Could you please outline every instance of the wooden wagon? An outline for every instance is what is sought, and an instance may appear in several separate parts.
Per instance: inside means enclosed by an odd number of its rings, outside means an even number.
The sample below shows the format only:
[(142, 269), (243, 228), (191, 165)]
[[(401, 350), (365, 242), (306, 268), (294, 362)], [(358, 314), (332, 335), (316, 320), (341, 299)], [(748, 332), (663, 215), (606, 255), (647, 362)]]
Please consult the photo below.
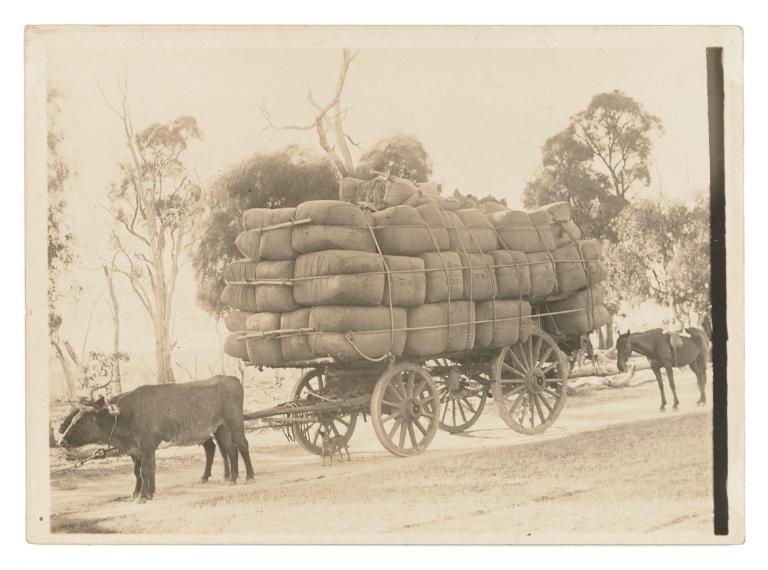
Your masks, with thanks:
[(511, 429), (524, 434), (536, 434), (545, 430), (555, 422), (565, 404), (568, 370), (567, 360), (554, 338), (536, 326), (532, 326), (530, 335), (524, 342), (493, 349), (479, 349), (424, 358), (389, 358), (352, 364), (339, 362), (329, 357), (290, 363), (286, 367), (306, 369), (294, 387), (286, 403), (276, 407), (245, 414), (245, 420), (259, 419), (288, 427), (296, 441), (309, 452), (320, 455), (322, 451), (321, 428), (350, 440), (360, 415), (370, 416), (377, 437), (384, 448), (396, 456), (416, 455), (428, 448), (439, 428), (454, 433), (466, 430), (478, 420), (489, 397), (493, 398), (501, 418)]

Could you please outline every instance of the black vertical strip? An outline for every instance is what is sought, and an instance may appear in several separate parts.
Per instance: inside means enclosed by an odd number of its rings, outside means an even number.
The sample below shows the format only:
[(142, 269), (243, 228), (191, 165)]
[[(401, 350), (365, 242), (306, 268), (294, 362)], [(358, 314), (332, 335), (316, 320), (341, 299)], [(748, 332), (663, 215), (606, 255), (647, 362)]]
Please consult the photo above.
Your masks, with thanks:
[(727, 535), (729, 531), (727, 486), (728, 465), (727, 416), (727, 353), (726, 288), (725, 199), (724, 131), (724, 91), (722, 57), (722, 47), (706, 48), (708, 101), (710, 176), (711, 279), (712, 335), (713, 381), (713, 467), (714, 535)]

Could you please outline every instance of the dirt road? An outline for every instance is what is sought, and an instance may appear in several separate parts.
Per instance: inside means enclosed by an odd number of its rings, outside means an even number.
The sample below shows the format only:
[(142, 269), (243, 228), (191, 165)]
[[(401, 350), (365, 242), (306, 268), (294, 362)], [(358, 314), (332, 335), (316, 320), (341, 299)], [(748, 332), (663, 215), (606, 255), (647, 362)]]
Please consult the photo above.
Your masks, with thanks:
[(538, 436), (522, 436), (505, 427), (490, 402), (479, 422), (465, 434), (451, 435), (440, 431), (426, 454), (406, 459), (394, 458), (382, 450), (369, 424), (359, 423), (351, 442), (352, 462), (328, 467), (275, 432), (254, 432), (249, 438), (256, 471), (256, 483), (227, 486), (221, 480), (221, 465), (217, 458), (213, 479), (206, 485), (196, 484), (203, 467), (202, 448), (171, 448), (158, 451), (158, 492), (153, 502), (135, 506), (128, 497), (134, 482), (129, 458), (115, 458), (52, 477), (52, 531), (66, 533), (140, 533), (144, 541), (157, 534), (181, 534), (191, 541), (217, 541), (216, 533), (232, 533), (234, 542), (477, 542), (506, 543), (556, 540), (601, 542), (626, 532), (635, 542), (662, 542), (671, 538), (696, 542), (711, 535), (711, 408), (696, 408), (698, 394), (692, 373), (677, 373), (681, 410), (658, 413), (658, 390), (655, 383), (632, 388), (602, 390), (570, 397), (562, 414), (552, 429)]

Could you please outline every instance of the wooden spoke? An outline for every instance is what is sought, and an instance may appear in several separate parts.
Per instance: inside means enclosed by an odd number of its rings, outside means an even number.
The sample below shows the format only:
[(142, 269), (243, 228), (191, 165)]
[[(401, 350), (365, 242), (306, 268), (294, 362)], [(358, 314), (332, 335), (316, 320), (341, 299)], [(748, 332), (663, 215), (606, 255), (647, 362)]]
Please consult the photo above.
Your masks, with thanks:
[(397, 420), (395, 424), (392, 429), (388, 432), (387, 436), (390, 440), (394, 434), (397, 430), (402, 424), (403, 421), (402, 418), (397, 418)]
[[(374, 430), (382, 446), (394, 455), (405, 456), (420, 453), (426, 449), (434, 437), (438, 428), (437, 410), (441, 407), (441, 400), (445, 395), (438, 388), (426, 370), (412, 363), (403, 363), (387, 369), (377, 381), (371, 400), (371, 416)], [(394, 412), (386, 410), (387, 406), (391, 406), (392, 402), (384, 398), (389, 385), (402, 396), (402, 400)]]
[[(502, 418), (509, 427), (521, 433), (530, 434), (540, 433), (552, 425), (559, 415), (565, 403), (567, 374), (566, 362), (555, 341), (546, 333), (536, 327), (532, 327), (531, 335), (525, 342), (501, 349), (492, 370), (491, 389), (493, 397)], [(512, 374), (520, 375), (520, 379), (514, 380), (507, 377)], [(527, 374), (520, 374), (523, 370)]]
[[(324, 424), (328, 425), (329, 430), (343, 437), (349, 442), (356, 426), (357, 414), (348, 414), (334, 415), (330, 414), (321, 420), (316, 417), (308, 417), (306, 423), (295, 424), (293, 431), (296, 441), (305, 449), (311, 453), (321, 455), (322, 451), (319, 432)], [(313, 369), (305, 373), (297, 382), (291, 392), (291, 399), (298, 402), (316, 403), (322, 400), (330, 383), (329, 379), (323, 371), (318, 369)]]

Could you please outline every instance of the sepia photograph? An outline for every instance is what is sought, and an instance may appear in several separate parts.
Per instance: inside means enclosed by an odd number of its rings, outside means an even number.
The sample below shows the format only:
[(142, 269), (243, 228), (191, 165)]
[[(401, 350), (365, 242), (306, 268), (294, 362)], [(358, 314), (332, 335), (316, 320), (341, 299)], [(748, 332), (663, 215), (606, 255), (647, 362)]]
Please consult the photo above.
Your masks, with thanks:
[(735, 27), (399, 27), (29, 26), (25, 32), (27, 539), (34, 543), (485, 544), (738, 544), (744, 541), (743, 212), (742, 29)]

